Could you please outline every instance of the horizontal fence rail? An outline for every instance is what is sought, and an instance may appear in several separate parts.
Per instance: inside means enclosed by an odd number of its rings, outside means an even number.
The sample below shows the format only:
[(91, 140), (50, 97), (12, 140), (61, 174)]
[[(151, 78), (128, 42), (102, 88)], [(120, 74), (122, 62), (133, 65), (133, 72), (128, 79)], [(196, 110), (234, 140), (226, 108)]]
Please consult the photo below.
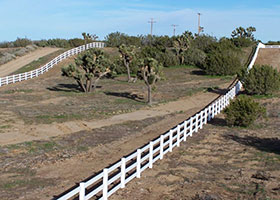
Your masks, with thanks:
[(280, 45), (265, 45), (265, 48), (280, 48)]
[(12, 75), (0, 78), (0, 87), (2, 87), (2, 86), (14, 83), (19, 82), (37, 77), (42, 74), (46, 72), (54, 66), (56, 65), (63, 60), (64, 60), (72, 56), (80, 53), (88, 49), (93, 48), (104, 48), (105, 44), (102, 42), (95, 42), (85, 45), (87, 46), (84, 45), (71, 49), (65, 52), (53, 59), (49, 62), (43, 66), (37, 69), (27, 72), (14, 75)]
[[(200, 129), (222, 111), (239, 92), (242, 88), (242, 83), (236, 79), (231, 85), (225, 95), (221, 95), (205, 107), (195, 114), (176, 126), (140, 148), (136, 150), (129, 155), (122, 158), (114, 164), (104, 169), (96, 175), (88, 180), (80, 182), (76, 187), (60, 196), (57, 200), (62, 200), (75, 199), (79, 197), (79, 200), (87, 200), (94, 197), (96, 199), (106, 200), (115, 192), (119, 189), (125, 187), (133, 178), (140, 178), (143, 171), (148, 168), (153, 168), (153, 164), (157, 161), (163, 159), (164, 155), (173, 150), (173, 148), (180, 146), (181, 142), (186, 141), (188, 137), (192, 137)], [(254, 65), (260, 48), (265, 48), (267, 47), (259, 42), (248, 68)]]

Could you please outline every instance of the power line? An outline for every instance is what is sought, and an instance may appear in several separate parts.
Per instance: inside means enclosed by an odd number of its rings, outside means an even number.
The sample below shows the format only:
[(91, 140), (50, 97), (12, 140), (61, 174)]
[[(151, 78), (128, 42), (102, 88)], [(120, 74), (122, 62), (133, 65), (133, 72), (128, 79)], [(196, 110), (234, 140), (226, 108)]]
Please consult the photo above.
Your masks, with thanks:
[(170, 26), (173, 26), (173, 36), (177, 35), (176, 34), (176, 27), (180, 25), (171, 24), (173, 25)]
[(153, 35), (153, 24), (157, 22), (153, 20), (155, 19), (151, 18), (151, 19), (152, 20), (147, 22), (151, 24), (151, 33), (150, 33), (152, 37)]

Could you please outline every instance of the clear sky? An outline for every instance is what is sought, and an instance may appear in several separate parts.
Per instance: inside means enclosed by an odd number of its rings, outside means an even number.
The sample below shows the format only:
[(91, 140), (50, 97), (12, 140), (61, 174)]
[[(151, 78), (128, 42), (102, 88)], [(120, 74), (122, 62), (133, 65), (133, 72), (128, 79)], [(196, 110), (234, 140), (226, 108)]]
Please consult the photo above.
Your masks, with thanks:
[(202, 13), (200, 25), (204, 27), (205, 33), (219, 37), (225, 36), (229, 37), (231, 33), (236, 27), (241, 26), (246, 27), (251, 26), (255, 26), (257, 30), (255, 34), (256, 38), (265, 42), (269, 40), (280, 40), (280, 0), (236, 0), (232, 1), (220, 0), (97, 0), (0, 0), (0, 16), (1, 20), (0, 33), (0, 41), (9, 41), (14, 40), (18, 37), (26, 37), (32, 39), (67, 38), (80, 37), (82, 32), (86, 32), (97, 34), (101, 40), (108, 34), (116, 31), (123, 32), (130, 35), (147, 34), (151, 31), (149, 22), (150, 18), (155, 18), (154, 31), (154, 35), (172, 35), (173, 31), (171, 24), (179, 25), (175, 32), (179, 34), (187, 30), (197, 33), (197, 12)]

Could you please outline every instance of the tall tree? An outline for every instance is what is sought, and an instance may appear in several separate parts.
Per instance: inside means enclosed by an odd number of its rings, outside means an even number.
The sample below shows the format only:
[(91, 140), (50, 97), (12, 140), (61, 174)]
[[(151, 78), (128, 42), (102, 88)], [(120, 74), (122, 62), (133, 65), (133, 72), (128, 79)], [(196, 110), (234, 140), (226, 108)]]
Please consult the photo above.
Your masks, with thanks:
[(146, 58), (141, 60), (140, 59), (139, 68), (138, 77), (144, 81), (147, 87), (148, 95), (148, 104), (152, 104), (152, 89), (156, 88), (155, 87), (155, 83), (162, 78), (162, 70), (163, 66), (156, 60), (152, 58)]
[(251, 26), (247, 28), (246, 29), (242, 27), (239, 27), (234, 30), (234, 32), (233, 30), (231, 35), (232, 37), (233, 38), (247, 38), (252, 40), (253, 42), (254, 38), (253, 32), (257, 31), (256, 30), (256, 28)]
[(181, 35), (177, 37), (176, 38), (173, 43), (173, 46), (176, 52), (176, 56), (179, 58), (180, 62), (180, 64), (184, 64), (184, 54), (190, 47), (191, 42), (193, 39), (194, 38), (191, 32), (187, 31)]
[(91, 34), (83, 32), (82, 35), (84, 39), (85, 48), (86, 46), (87, 45), (89, 41), (94, 41), (99, 37), (95, 34)]
[(133, 60), (134, 58), (135, 60), (136, 47), (132, 45), (127, 46), (123, 44), (119, 47), (119, 51), (121, 54), (121, 58), (122, 56), (123, 63), (127, 70), (128, 82), (131, 82), (132, 81), (130, 71), (130, 65)]
[(107, 58), (105, 58), (103, 51), (102, 51), (98, 49), (91, 49), (84, 52), (78, 56), (75, 60), (75, 64), (71, 64), (68, 66), (62, 68), (62, 76), (71, 77), (69, 78), (74, 78), (82, 90), (87, 93), (90, 92), (95, 89), (98, 82), (102, 77), (111, 72), (112, 66)]

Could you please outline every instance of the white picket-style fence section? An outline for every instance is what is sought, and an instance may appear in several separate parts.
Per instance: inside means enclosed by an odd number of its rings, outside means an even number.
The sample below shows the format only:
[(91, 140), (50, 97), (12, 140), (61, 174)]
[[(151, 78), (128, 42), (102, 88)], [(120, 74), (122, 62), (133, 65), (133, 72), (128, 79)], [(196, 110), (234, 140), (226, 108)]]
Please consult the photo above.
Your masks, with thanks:
[(31, 79), (37, 77), (42, 74), (46, 72), (54, 66), (63, 60), (64, 60), (72, 56), (80, 53), (88, 49), (93, 48), (104, 48), (104, 45), (106, 45), (102, 42), (94, 42), (86, 45), (87, 46), (84, 45), (71, 49), (63, 53), (52, 60), (43, 66), (37, 69), (27, 72), (14, 75), (7, 76), (2, 78), (0, 78), (0, 87), (10, 84), (26, 80)]

